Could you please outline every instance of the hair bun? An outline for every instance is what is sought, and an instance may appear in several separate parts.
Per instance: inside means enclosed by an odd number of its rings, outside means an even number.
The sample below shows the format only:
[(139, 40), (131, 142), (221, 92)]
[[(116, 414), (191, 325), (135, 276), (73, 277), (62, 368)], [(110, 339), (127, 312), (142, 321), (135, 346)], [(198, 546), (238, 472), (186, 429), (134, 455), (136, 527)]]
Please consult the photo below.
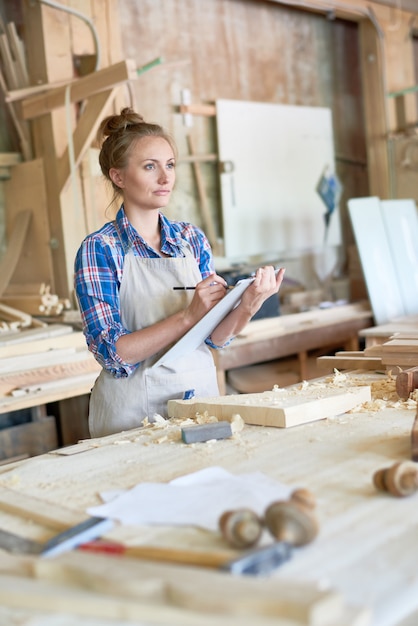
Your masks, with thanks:
[(102, 140), (111, 135), (125, 130), (129, 127), (145, 123), (144, 118), (130, 107), (126, 107), (121, 110), (120, 114), (108, 116), (102, 121), (98, 130), (97, 137), (100, 143)]

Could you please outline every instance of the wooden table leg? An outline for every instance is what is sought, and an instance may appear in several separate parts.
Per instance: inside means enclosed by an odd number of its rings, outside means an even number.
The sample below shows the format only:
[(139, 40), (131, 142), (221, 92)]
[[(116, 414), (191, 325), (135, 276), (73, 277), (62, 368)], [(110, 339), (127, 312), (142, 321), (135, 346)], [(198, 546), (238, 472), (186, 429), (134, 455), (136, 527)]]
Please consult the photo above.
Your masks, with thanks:
[(299, 373), (300, 377), (300, 381), (307, 380), (308, 376), (308, 372), (307, 363), (308, 356), (306, 351), (303, 351), (298, 353)]

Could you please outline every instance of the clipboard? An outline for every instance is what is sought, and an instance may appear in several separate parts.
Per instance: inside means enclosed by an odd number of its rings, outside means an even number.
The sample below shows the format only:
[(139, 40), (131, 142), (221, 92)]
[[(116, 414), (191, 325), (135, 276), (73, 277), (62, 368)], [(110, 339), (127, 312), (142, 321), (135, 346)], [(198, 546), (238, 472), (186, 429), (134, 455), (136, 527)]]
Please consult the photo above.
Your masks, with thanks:
[(239, 304), (242, 294), (253, 281), (255, 277), (249, 277), (238, 281), (214, 307), (179, 340), (151, 366), (154, 368), (160, 366), (187, 355), (201, 345), (227, 314), (235, 308)]

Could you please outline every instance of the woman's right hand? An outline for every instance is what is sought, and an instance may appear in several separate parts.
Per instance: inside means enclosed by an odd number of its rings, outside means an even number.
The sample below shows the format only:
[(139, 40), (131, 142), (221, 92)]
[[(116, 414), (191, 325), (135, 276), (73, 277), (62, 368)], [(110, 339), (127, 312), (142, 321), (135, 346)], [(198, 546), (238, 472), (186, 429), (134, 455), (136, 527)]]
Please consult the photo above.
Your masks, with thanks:
[(228, 286), (224, 278), (214, 273), (197, 284), (194, 293), (192, 300), (185, 311), (186, 316), (192, 326), (196, 323), (223, 298), (227, 292)]

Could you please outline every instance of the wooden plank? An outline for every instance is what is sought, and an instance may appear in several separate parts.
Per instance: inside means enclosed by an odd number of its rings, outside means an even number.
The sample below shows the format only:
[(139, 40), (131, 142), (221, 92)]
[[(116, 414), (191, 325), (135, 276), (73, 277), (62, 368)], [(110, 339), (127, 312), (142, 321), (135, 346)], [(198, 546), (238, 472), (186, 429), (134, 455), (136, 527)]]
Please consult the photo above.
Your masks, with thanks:
[(100, 123), (104, 116), (108, 114), (117, 92), (115, 89), (110, 89), (91, 96), (88, 101), (81, 117), (78, 122), (72, 138), (73, 144), (73, 154), (74, 162), (70, 163), (70, 155), (68, 147), (58, 161), (57, 169), (58, 183), (59, 188), (63, 189), (68, 182), (71, 172), (71, 168), (77, 168), (83, 158), (86, 151), (90, 146), (96, 134)]
[(48, 203), (46, 194), (44, 164), (41, 158), (16, 165), (11, 171), (11, 179), (4, 184), (5, 194), (7, 226), (7, 234), (11, 233), (16, 216), (23, 210), (32, 210), (31, 236), (26, 239), (24, 255), (21, 255), (13, 276), (13, 283), (33, 283), (50, 285), (53, 292), (55, 291), (54, 280), (54, 274), (51, 250), (51, 234), (47, 214), (47, 207)]
[[(194, 174), (197, 187), (200, 208), (205, 229), (209, 240), (215, 255), (219, 255), (218, 242), (213, 218), (211, 214), (202, 174), (199, 163), (195, 161), (192, 164)], [(189, 150), (191, 156), (195, 156), (195, 151), (194, 140), (189, 132), (187, 139)]]
[[(283, 620), (294, 620), (294, 625), (324, 626), (328, 623), (344, 623), (344, 603), (340, 594), (331, 589), (320, 589), (316, 583), (282, 580), (280, 585), (267, 577), (262, 578), (225, 576), (221, 573), (192, 568), (138, 561), (134, 559), (120, 559), (98, 554), (92, 555), (79, 551), (63, 555), (53, 560), (40, 560), (34, 565), (36, 576), (45, 580), (74, 582), (79, 587), (83, 581), (95, 581), (94, 588), (103, 592), (144, 601), (147, 597), (155, 603), (161, 601), (169, 606), (176, 605), (205, 614), (217, 613), (222, 624), (224, 616), (239, 616), (245, 620), (245, 615), (256, 623), (263, 623), (263, 615), (267, 616), (265, 608), (269, 607), (269, 615), (280, 626)], [(167, 593), (157, 595), (155, 587), (145, 584), (151, 580), (159, 581)], [(140, 553), (147, 546), (136, 546), (128, 550)], [(227, 558), (232, 552), (224, 549), (219, 557)], [(212, 551), (206, 551), (207, 558), (211, 557)], [(200, 618), (195, 624), (201, 625)], [(218, 549), (213, 556), (218, 556)], [(156, 589), (161, 592), (158, 584)]]
[(18, 87), (24, 87), (30, 84), (26, 66), (22, 41), (19, 39), (14, 21), (7, 24), (7, 32), (10, 48), (15, 61), (15, 69), (17, 77)]
[(399, 339), (395, 338), (397, 339), (390, 340), (382, 344), (381, 348), (382, 354), (389, 353), (399, 352), (411, 354), (418, 354), (418, 339)]
[(317, 358), (316, 362), (319, 369), (324, 372), (324, 371), (331, 372), (335, 369), (342, 370), (355, 370), (359, 369), (374, 370), (382, 369), (382, 360), (378, 357), (370, 357), (336, 356), (322, 356)]
[(371, 20), (364, 19), (359, 22), (359, 28), (362, 82), (363, 86), (365, 126), (369, 184), (369, 194), (384, 198), (391, 197), (389, 186), (390, 177), (387, 145), (386, 140), (388, 129), (386, 117), (386, 96), (384, 88), (386, 77), (385, 69), (384, 47), (379, 39), (379, 34)]
[(0, 360), (0, 373), (6, 375), (15, 372), (20, 372), (30, 370), (35, 370), (44, 367), (59, 367), (63, 364), (68, 363), (73, 363), (95, 360), (92, 355), (87, 349), (79, 351), (72, 347), (68, 348), (56, 349), (41, 353), (37, 353), (20, 356), (15, 356)]
[(168, 417), (189, 418), (194, 418), (197, 413), (202, 414), (206, 412), (220, 420), (231, 420), (235, 414), (239, 414), (246, 424), (251, 424), (286, 428), (318, 420), (348, 411), (362, 403), (371, 400), (370, 386), (345, 388), (318, 386), (312, 384), (254, 394), (246, 394), (232, 395), (210, 398), (194, 398), (190, 400), (169, 400), (168, 405)]
[(80, 523), (86, 518), (86, 514), (82, 511), (81, 513), (46, 500), (42, 499), (4, 487), (0, 487), (0, 510), (13, 515), (21, 516), (30, 520), (35, 523), (46, 526), (60, 532)]
[(8, 88), (15, 89), (21, 86), (19, 83), (15, 68), (15, 66), (10, 49), (7, 36), (6, 34), (0, 34), (0, 50), (6, 79)]
[(32, 216), (32, 212), (28, 209), (19, 212), (16, 216), (14, 221), (12, 230), (9, 236), (6, 251), (2, 257), (0, 263), (0, 298), (6, 289), (13, 275), (21, 257), (23, 246), (25, 242), (29, 226)]
[(43, 324), (42, 326), (31, 328), (20, 329), (19, 332), (5, 336), (0, 336), (0, 349), (10, 347), (8, 346), (24, 343), (29, 343), (33, 341), (56, 338), (74, 332), (71, 326), (62, 324)]
[[(221, 620), (222, 626), (251, 626), (254, 622), (254, 617), (229, 615), (222, 612), (199, 612), (182, 605), (153, 603), (149, 600), (150, 591), (144, 599), (144, 593), (135, 598), (112, 594), (110, 587), (103, 593), (94, 590), (93, 581), (87, 577), (87, 589), (50, 580), (37, 580), (21, 577), (0, 575), (0, 602), (2, 606), (53, 613), (73, 616), (75, 621), (86, 619), (107, 620), (111, 625), (114, 620), (130, 623), (143, 623), (178, 626), (217, 626)], [(276, 617), (257, 616), (257, 625), (262, 626), (293, 626), (295, 621)], [(147, 581), (142, 582), (147, 587)], [(113, 567), (111, 561), (108, 566)], [(161, 594), (161, 582), (159, 586)], [(183, 605), (187, 600), (183, 599)]]
[(86, 341), (82, 332), (72, 332), (71, 327), (68, 327), (70, 332), (60, 335), (51, 333), (50, 337), (36, 339), (36, 337), (31, 341), (19, 341), (17, 337), (12, 337), (10, 341), (3, 340), (0, 333), (0, 359), (37, 354), (68, 348), (81, 349), (86, 347)]
[(55, 88), (48, 93), (28, 98), (22, 104), (22, 114), (24, 119), (32, 119), (53, 111), (54, 109), (65, 106), (67, 86), (69, 88), (69, 101), (73, 103), (85, 100), (95, 93), (106, 90), (119, 84), (127, 81), (136, 79), (136, 65), (134, 60), (126, 59), (111, 66), (95, 72), (70, 83), (66, 86)]

